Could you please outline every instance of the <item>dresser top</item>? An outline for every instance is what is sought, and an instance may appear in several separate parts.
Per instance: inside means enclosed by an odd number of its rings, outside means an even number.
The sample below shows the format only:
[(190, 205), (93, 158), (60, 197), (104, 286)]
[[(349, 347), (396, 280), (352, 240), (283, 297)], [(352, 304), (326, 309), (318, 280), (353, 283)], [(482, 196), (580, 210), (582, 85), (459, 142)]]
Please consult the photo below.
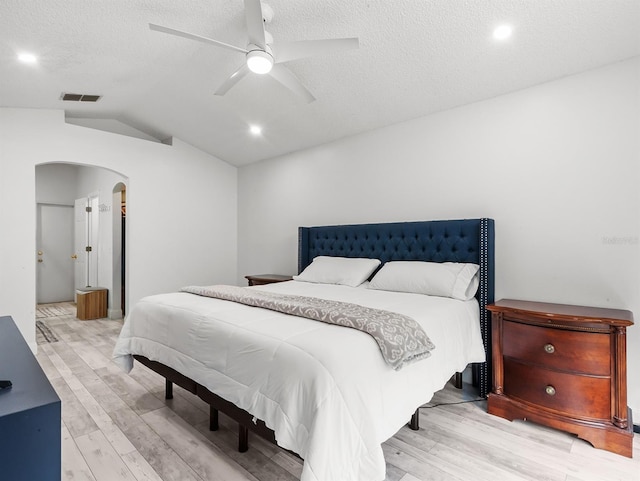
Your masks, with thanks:
[(18, 412), (27, 411), (34, 408), (54, 403), (60, 403), (60, 400), (41, 368), (11, 317), (5, 316), (0, 318), (0, 379), (6, 379), (11, 381), (13, 385), (10, 389), (0, 391), (0, 417)]
[(487, 309), (493, 312), (518, 312), (541, 318), (568, 321), (586, 321), (621, 326), (629, 326), (633, 325), (633, 315), (630, 311), (626, 310), (581, 306), (509, 299), (503, 299), (487, 306)]

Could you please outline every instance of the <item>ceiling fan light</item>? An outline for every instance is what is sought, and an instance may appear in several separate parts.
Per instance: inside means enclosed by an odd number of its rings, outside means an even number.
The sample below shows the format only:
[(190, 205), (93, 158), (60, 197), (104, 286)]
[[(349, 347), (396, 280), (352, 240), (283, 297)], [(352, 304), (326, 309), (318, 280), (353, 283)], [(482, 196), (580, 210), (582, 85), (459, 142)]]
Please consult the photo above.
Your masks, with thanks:
[(253, 72), (259, 74), (265, 74), (271, 71), (274, 63), (273, 57), (268, 53), (264, 51), (260, 50), (254, 50), (247, 53), (246, 60), (248, 68)]

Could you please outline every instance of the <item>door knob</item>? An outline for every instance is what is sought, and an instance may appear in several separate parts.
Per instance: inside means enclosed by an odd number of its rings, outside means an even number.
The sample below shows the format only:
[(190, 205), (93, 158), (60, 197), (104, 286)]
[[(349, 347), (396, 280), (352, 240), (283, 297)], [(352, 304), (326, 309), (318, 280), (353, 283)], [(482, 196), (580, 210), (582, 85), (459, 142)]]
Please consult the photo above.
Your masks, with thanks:
[(37, 253), (37, 255), (41, 256), (42, 254), (43, 256), (43, 253), (40, 249)]
[(72, 254), (74, 255), (71, 255), (72, 260), (73, 259), (77, 259), (77, 255), (76, 254)]

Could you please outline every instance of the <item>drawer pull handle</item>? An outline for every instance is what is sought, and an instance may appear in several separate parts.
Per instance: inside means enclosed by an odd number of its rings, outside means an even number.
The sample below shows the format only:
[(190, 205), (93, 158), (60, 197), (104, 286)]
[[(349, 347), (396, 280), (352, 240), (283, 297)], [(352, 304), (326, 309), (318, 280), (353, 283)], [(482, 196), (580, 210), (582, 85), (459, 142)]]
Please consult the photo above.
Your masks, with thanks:
[(554, 396), (556, 393), (556, 391), (554, 387), (550, 385), (547, 385), (545, 389), (546, 394), (550, 396)]
[(545, 344), (544, 349), (546, 353), (551, 354), (555, 352), (555, 346), (554, 348), (553, 344)]

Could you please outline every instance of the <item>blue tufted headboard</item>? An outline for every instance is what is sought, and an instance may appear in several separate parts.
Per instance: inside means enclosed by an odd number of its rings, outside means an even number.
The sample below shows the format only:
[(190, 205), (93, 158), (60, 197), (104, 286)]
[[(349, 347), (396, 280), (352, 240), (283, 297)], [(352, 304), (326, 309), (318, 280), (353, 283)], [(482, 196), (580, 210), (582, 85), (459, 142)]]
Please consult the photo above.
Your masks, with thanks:
[(491, 341), (490, 316), (485, 306), (494, 301), (494, 219), (473, 219), (411, 222), (305, 227), (299, 227), (299, 243), (298, 272), (302, 271), (318, 255), (346, 257), (373, 258), (381, 259), (382, 263), (393, 260), (417, 260), (433, 262), (468, 262), (480, 265), (480, 284), (477, 296), (480, 306), (480, 321), (487, 362), (474, 366), (474, 376), (478, 383), (481, 396), (486, 397), (490, 389), (491, 373)]

